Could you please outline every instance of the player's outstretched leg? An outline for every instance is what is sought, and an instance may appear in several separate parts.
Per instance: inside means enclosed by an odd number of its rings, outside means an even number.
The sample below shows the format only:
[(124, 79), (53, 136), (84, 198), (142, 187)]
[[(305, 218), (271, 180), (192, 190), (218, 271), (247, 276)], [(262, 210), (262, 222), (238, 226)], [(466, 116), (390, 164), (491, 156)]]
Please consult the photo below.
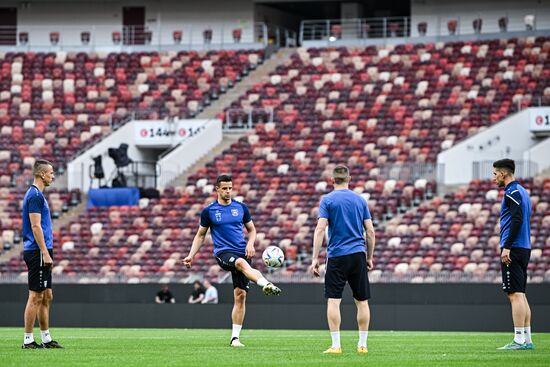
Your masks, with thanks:
[(247, 278), (255, 283), (262, 288), (264, 295), (278, 295), (281, 293), (281, 289), (270, 282), (257, 270), (251, 267), (245, 259), (239, 258), (235, 263), (235, 267), (244, 274)]
[(268, 282), (262, 289), (264, 294), (267, 295), (278, 295), (281, 293), (281, 289), (273, 284), (273, 283)]

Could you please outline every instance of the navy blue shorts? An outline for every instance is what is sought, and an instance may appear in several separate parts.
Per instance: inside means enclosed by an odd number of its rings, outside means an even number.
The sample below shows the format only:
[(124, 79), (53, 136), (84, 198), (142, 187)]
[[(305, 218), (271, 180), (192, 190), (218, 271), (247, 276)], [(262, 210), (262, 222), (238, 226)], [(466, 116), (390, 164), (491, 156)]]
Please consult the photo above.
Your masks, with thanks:
[(227, 252), (222, 252), (216, 255), (216, 259), (220, 267), (225, 270), (231, 272), (232, 276), (232, 280), (234, 289), (237, 288), (247, 291), (249, 290), (249, 285), (250, 281), (244, 274), (235, 267), (235, 262), (238, 258), (242, 258), (250, 264), (250, 260), (243, 255), (238, 254), (231, 252), (225, 251)]
[(527, 271), (531, 250), (524, 248), (511, 248), (510, 253), (511, 263), (507, 265), (501, 262), (502, 276), (502, 283), (503, 291), (509, 294), (517, 292), (525, 293), (527, 281)]
[[(41, 292), (48, 288), (52, 289), (52, 269), (44, 266), (43, 260), (43, 256), (40, 250), (31, 250), (27, 251), (24, 251), (23, 256), (28, 269), (28, 287), (30, 291)], [(48, 251), (53, 260), (53, 250), (49, 248)]]
[(343, 290), (345, 286), (346, 282), (348, 282), (353, 293), (354, 300), (363, 301), (370, 298), (370, 287), (368, 275), (366, 256), (365, 252), (359, 252), (353, 254), (329, 258), (326, 265), (325, 284), (325, 298), (330, 298), (341, 299)]

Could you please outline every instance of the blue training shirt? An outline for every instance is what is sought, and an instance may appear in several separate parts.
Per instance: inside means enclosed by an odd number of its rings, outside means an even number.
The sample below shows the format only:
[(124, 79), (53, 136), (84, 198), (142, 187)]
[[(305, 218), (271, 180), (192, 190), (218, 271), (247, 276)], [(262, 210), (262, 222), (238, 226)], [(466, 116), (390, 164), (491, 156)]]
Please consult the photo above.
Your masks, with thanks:
[(531, 249), (530, 226), (530, 220), (532, 209), (530, 197), (525, 188), (520, 185), (518, 181), (512, 181), (506, 186), (502, 203), (500, 215), (500, 247), (513, 248), (522, 248)]
[(244, 203), (233, 200), (227, 205), (218, 204), (217, 200), (202, 210), (200, 224), (203, 227), (210, 228), (214, 246), (214, 256), (222, 252), (229, 251), (241, 255), (245, 255), (246, 243), (244, 236), (244, 224), (249, 223), (252, 219), (248, 208)]
[(328, 258), (342, 256), (360, 252), (366, 252), (366, 245), (364, 233), (364, 221), (372, 218), (367, 203), (363, 197), (348, 189), (335, 190), (322, 198), (320, 203), (319, 218), (324, 218), (328, 220)]
[(38, 250), (40, 249), (34, 237), (32, 230), (29, 214), (32, 213), (41, 213), (41, 226), (44, 236), (44, 238), (47, 249), (53, 249), (53, 235), (50, 211), (47, 201), (42, 192), (34, 185), (29, 188), (24, 197), (22, 211), (22, 227), (24, 246), (24, 251), (34, 250)]

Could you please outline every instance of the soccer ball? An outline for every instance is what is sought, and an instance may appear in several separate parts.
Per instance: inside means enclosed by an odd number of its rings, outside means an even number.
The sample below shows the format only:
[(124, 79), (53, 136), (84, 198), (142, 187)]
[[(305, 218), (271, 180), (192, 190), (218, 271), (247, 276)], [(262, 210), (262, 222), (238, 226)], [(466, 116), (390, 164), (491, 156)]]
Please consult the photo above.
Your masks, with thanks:
[(262, 258), (265, 264), (269, 267), (271, 267), (278, 268), (282, 266), (284, 261), (284, 254), (282, 250), (278, 247), (276, 246), (268, 246), (264, 251), (262, 255)]

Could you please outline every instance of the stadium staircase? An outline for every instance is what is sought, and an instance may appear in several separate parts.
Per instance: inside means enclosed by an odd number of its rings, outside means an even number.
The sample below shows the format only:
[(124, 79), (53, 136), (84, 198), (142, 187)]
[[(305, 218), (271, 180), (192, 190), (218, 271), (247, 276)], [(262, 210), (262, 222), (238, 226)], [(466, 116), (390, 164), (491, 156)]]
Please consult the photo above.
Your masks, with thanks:
[[(216, 118), (220, 112), (228, 108), (234, 102), (240, 98), (255, 84), (260, 82), (267, 77), (280, 65), (290, 58), (295, 49), (285, 48), (280, 48), (276, 53), (272, 54), (270, 58), (251, 72), (230, 90), (196, 116), (199, 119), (207, 119)], [(173, 186), (186, 186), (190, 175), (194, 174), (199, 168), (203, 167), (214, 158), (218, 156), (228, 149), (242, 137), (246, 135), (242, 131), (225, 130), (223, 139), (221, 143), (204, 157), (198, 161), (189, 169), (177, 178), (170, 184)], [(232, 167), (227, 167), (229, 172)]]
[(296, 50), (289, 48), (281, 48), (276, 53), (272, 54), (270, 58), (260, 65), (233, 88), (223, 95), (214, 103), (213, 103), (202, 111), (197, 117), (205, 119), (217, 117), (219, 113), (229, 107), (234, 102), (243, 96), (256, 83), (260, 82), (277, 68), (277, 66), (282, 65), (285, 61), (290, 59), (290, 57)]

